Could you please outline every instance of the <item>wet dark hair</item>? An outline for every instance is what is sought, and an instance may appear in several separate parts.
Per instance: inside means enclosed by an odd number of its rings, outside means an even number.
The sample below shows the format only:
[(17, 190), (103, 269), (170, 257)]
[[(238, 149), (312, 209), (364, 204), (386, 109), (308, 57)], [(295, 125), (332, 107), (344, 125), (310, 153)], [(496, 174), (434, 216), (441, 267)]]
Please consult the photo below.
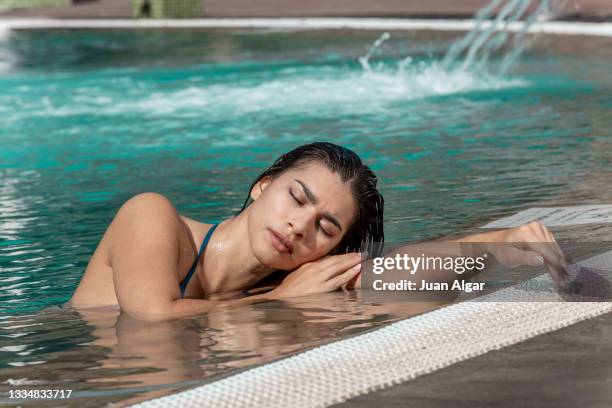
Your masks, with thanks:
[(373, 171), (363, 163), (357, 154), (350, 149), (328, 142), (316, 142), (310, 144), (302, 145), (278, 158), (274, 163), (257, 177), (249, 189), (249, 194), (241, 210), (242, 212), (251, 202), (250, 193), (254, 186), (263, 178), (268, 176), (273, 179), (291, 168), (296, 168), (309, 162), (316, 161), (325, 165), (332, 171), (339, 175), (343, 183), (349, 183), (356, 203), (358, 207), (356, 218), (337, 247), (330, 253), (335, 254), (350, 252), (367, 252), (368, 258), (378, 256), (382, 250), (382, 245), (384, 241), (383, 222), (384, 199), (377, 189), (377, 178)]

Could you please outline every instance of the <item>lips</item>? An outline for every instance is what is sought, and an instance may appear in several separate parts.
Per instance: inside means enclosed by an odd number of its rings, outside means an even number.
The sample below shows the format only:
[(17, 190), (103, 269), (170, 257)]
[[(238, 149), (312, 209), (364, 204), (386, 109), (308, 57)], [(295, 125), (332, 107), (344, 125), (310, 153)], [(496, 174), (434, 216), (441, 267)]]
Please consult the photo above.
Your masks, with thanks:
[(269, 229), (270, 234), (271, 238), (271, 242), (273, 247), (280, 252), (287, 253), (293, 253), (293, 246), (291, 242), (283, 235), (271, 229)]

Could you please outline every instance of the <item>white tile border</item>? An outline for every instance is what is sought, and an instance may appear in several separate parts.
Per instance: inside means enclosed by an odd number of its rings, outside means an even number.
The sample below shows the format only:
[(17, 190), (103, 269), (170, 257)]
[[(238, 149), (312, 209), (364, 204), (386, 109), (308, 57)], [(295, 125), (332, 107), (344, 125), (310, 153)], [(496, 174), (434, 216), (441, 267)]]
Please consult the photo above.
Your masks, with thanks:
[[(311, 349), (290, 357), (249, 369), (190, 390), (143, 402), (133, 406), (168, 408), (212, 406), (220, 408), (258, 407), (265, 408), (299, 408), (326, 407), (375, 390), (389, 387), (457, 363), (599, 315), (612, 312), (612, 302), (566, 302), (555, 290), (534, 292), (521, 289), (524, 283), (553, 284), (547, 273), (517, 285), (468, 301), (452, 305), (397, 322), (372, 331)], [(599, 264), (604, 257), (608, 266), (606, 252), (582, 262)], [(533, 298), (545, 300), (537, 302)]]
[[(353, 29), (376, 30), (424, 30), (465, 31), (470, 30), (476, 26), (475, 20), (425, 19), (375, 18), (264, 18), (158, 19), (143, 20), (135, 19), (89, 19), (5, 18), (0, 20), (0, 29), (43, 29), (60, 28), (83, 29), (132, 29), (155, 28), (245, 28), (302, 29)], [(612, 23), (570, 22), (539, 22), (530, 27), (529, 32), (536, 33), (602, 36), (612, 37)], [(522, 29), (524, 23), (516, 22), (508, 25), (509, 31), (517, 31)], [(487, 27), (489, 23), (484, 23), (483, 28)]]
[(389, 387), (454, 364), (570, 325), (612, 311), (612, 302), (586, 302), (578, 303), (556, 302), (464, 302), (401, 321), (374, 331), (312, 349), (291, 357), (250, 369), (229, 377), (186, 391), (144, 402), (135, 406), (140, 407), (176, 408), (209, 406), (219, 408), (257, 407), (268, 408), (296, 408), (325, 407), (375, 390)]
[(578, 225), (593, 224), (612, 223), (612, 204), (603, 204), (599, 205), (587, 205), (575, 206), (553, 207), (533, 207), (488, 223), (480, 228), (510, 228), (519, 226), (534, 221), (538, 220), (544, 225), (548, 227), (556, 227)]

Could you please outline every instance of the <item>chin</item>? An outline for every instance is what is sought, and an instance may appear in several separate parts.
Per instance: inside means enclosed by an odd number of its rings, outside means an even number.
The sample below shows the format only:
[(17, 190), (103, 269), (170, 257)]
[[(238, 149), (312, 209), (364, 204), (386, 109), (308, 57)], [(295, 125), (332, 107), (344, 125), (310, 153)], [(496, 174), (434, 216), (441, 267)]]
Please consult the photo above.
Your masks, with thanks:
[(290, 254), (284, 254), (280, 253), (270, 246), (265, 237), (264, 238), (260, 237), (253, 245), (253, 253), (259, 263), (267, 267), (279, 270), (290, 270), (294, 269), (288, 264), (293, 263)]

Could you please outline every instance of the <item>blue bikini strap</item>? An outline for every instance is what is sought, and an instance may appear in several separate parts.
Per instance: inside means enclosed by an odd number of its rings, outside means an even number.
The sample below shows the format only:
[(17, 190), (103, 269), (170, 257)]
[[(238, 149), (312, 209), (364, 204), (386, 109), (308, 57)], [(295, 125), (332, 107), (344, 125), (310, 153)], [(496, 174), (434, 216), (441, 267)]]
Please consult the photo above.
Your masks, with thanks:
[(198, 253), (187, 275), (180, 284), (181, 296), (183, 298), (186, 287), (192, 276), (195, 271), (197, 264), (209, 241), (214, 231), (219, 224), (214, 224), (208, 231), (202, 243)]

